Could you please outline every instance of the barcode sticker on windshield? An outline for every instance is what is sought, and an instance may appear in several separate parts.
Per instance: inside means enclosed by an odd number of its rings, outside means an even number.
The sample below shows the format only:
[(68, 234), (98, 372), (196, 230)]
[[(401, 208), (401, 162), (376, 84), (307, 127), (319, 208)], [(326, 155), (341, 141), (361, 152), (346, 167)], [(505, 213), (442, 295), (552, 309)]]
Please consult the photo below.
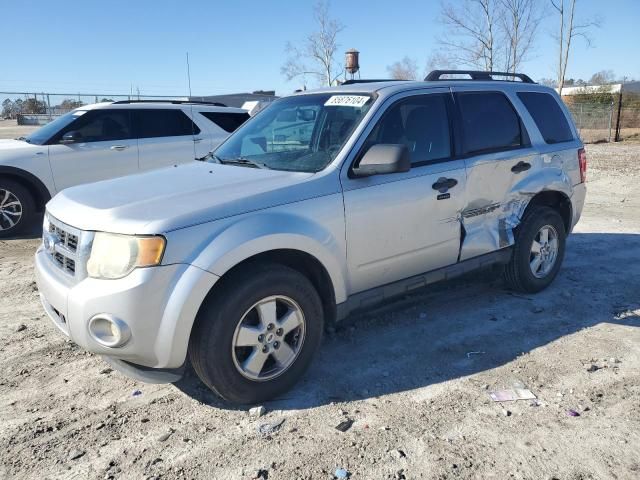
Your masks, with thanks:
[(351, 95), (334, 95), (327, 100), (324, 105), (327, 106), (348, 106), (358, 108), (363, 107), (369, 99), (369, 96)]

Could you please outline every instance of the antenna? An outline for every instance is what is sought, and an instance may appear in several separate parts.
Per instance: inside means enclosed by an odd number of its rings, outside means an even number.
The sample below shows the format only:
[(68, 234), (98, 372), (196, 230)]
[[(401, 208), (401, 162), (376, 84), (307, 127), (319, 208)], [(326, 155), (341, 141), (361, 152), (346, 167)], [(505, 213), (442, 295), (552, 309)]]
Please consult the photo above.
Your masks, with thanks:
[[(191, 122), (192, 135), (193, 147), (194, 159), (197, 158), (196, 149), (196, 143), (194, 127), (193, 114), (193, 103), (190, 104)], [(189, 94), (188, 99), (190, 102), (192, 94), (191, 87), (190, 71), (189, 54), (187, 51), (186, 54), (187, 76), (188, 82), (188, 92)]]

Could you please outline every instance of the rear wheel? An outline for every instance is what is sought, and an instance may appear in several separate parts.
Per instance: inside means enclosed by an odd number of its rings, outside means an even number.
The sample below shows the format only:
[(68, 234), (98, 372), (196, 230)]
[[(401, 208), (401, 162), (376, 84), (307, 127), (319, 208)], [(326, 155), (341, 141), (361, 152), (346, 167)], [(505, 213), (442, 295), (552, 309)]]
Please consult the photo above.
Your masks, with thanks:
[(190, 340), (189, 355), (195, 370), (202, 381), (224, 399), (234, 403), (255, 403), (275, 397), (292, 387), (309, 365), (321, 339), (323, 328), (323, 311), (320, 298), (310, 281), (300, 273), (288, 267), (273, 265), (256, 265), (231, 274), (220, 287), (212, 292), (201, 308)]
[(563, 221), (558, 212), (548, 207), (539, 207), (527, 213), (519, 228), (511, 260), (505, 269), (505, 278), (508, 285), (512, 288), (519, 291), (533, 293), (543, 290), (554, 280), (561, 266), (565, 250), (566, 233)]
[(0, 238), (4, 238), (16, 235), (22, 233), (33, 223), (35, 214), (35, 204), (32, 196), (28, 190), (22, 185), (12, 180), (4, 179), (0, 179)]

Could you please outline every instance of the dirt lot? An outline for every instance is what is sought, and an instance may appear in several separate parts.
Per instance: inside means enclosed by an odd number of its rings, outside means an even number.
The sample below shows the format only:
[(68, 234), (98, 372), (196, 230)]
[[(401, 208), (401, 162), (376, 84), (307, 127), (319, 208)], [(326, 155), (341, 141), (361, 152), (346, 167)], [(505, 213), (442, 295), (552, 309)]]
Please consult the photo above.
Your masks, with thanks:
[[(348, 470), (352, 479), (419, 478), (640, 479), (640, 167), (640, 145), (589, 145), (589, 200), (575, 234), (570, 237), (565, 265), (553, 286), (541, 294), (526, 297), (505, 291), (496, 276), (485, 273), (434, 289), (351, 320), (326, 338), (319, 355), (303, 382), (283, 398), (265, 405), (268, 413), (255, 420), (244, 410), (222, 405), (191, 376), (179, 385), (145, 385), (111, 372), (99, 358), (85, 353), (56, 333), (41, 311), (33, 278), (32, 258), (38, 239), (0, 241), (0, 479), (73, 478), (332, 479), (338, 466)], [(516, 386), (530, 388), (539, 401), (491, 402), (488, 391)], [(283, 423), (271, 434), (260, 434), (259, 426)], [(345, 433), (334, 428), (345, 419), (355, 420)]]
[(25, 136), (34, 131), (40, 127), (34, 126), (25, 126), (17, 125), (16, 120), (6, 120), (0, 119), (0, 139), (9, 139), (16, 138), (21, 136)]

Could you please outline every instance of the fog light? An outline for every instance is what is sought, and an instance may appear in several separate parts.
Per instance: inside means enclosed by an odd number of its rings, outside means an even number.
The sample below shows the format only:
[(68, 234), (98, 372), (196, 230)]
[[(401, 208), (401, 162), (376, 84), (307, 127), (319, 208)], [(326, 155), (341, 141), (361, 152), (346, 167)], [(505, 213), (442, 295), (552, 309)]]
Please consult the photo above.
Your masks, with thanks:
[(100, 314), (91, 318), (89, 322), (89, 331), (93, 339), (101, 345), (112, 348), (116, 348), (125, 345), (130, 338), (131, 334), (129, 327), (124, 321), (109, 314)]

